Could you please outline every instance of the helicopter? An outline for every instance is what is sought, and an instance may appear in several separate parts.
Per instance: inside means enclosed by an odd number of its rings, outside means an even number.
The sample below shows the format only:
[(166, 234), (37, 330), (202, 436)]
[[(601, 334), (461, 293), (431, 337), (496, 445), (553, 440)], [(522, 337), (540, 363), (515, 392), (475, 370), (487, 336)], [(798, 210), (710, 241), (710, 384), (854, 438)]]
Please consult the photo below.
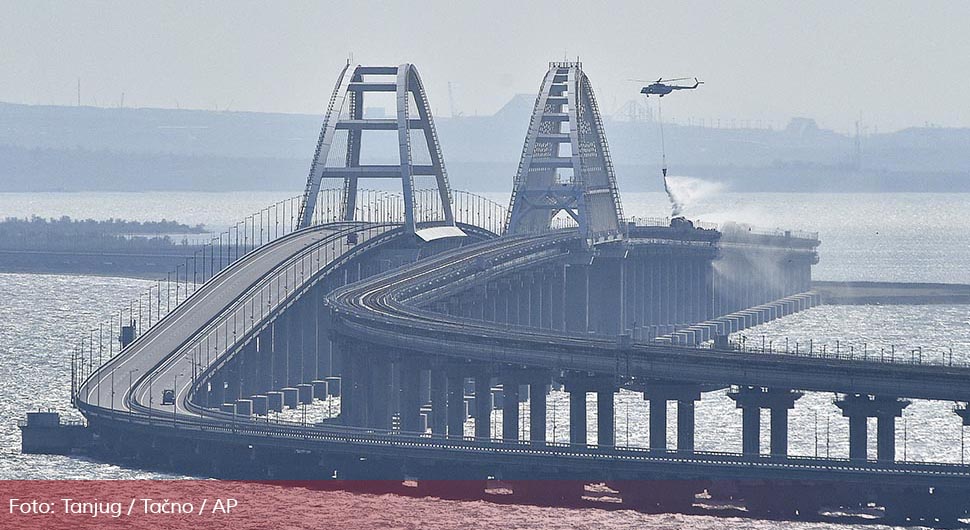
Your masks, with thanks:
[(640, 92), (648, 97), (652, 94), (662, 97), (676, 90), (689, 90), (698, 88), (703, 83), (696, 78), (693, 78), (695, 82), (693, 86), (683, 86), (666, 84), (669, 83), (686, 80), (691, 78), (686, 78), (666, 79), (660, 78), (649, 85), (642, 88)]

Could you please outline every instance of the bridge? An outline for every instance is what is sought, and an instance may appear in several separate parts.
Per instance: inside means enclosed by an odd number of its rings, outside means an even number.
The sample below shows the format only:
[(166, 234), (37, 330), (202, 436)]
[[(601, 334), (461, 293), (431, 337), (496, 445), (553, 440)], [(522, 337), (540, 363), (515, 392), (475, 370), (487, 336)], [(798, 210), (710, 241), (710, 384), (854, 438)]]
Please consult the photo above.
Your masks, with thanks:
[[(731, 333), (811, 307), (819, 301), (810, 288), (818, 234), (760, 231), (741, 225), (710, 226), (680, 218), (652, 220), (624, 218), (603, 125), (589, 80), (578, 63), (552, 63), (541, 84), (508, 208), (468, 193), (451, 190), (424, 87), (414, 65), (344, 67), (330, 100), (304, 194), (247, 218), (223, 235), (163, 287), (161, 283), (74, 348), (72, 400), (96, 432), (103, 455), (223, 477), (266, 479), (363, 479), (391, 485), (413, 480), (422, 494), (478, 499), (491, 481), (503, 481), (522, 502), (578, 502), (587, 483), (605, 483), (629, 506), (648, 511), (691, 510), (698, 492), (739, 502), (751, 513), (815, 518), (821, 508), (863, 509), (876, 504), (891, 519), (941, 523), (963, 517), (970, 506), (970, 466), (906, 461), (896, 458), (895, 424), (911, 398), (957, 401), (955, 421), (970, 422), (970, 368), (806, 351), (753, 350), (727, 341)], [(805, 391), (833, 392), (850, 428), (849, 459), (789, 456), (788, 413)], [(742, 414), (742, 453), (710, 452), (694, 448), (694, 407), (705, 393), (726, 388)], [(614, 395), (622, 389), (641, 392), (649, 406), (649, 447), (617, 444)], [(548, 438), (547, 396), (553, 387), (569, 393), (568, 441)], [(397, 164), (369, 164), (368, 143), (383, 132), (395, 136)], [(364, 99), (383, 92), (395, 95), (396, 118), (365, 118)], [(306, 409), (324, 403), (339, 410), (324, 420), (306, 420)], [(676, 401), (676, 446), (668, 447), (667, 407)], [(770, 411), (770, 447), (762, 448), (760, 414)], [(868, 453), (868, 418), (877, 418), (876, 455)], [(275, 413), (302, 408), (304, 417), (282, 420)], [(376, 189), (360, 188), (361, 179), (377, 181)]]

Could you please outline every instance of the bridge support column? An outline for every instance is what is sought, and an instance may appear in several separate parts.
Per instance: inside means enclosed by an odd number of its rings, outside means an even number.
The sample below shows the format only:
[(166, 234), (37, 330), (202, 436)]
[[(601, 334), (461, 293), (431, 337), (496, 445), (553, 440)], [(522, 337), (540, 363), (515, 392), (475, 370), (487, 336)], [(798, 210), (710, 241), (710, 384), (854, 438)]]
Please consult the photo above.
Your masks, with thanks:
[(547, 328), (545, 315), (549, 310), (545, 307), (546, 301), (544, 295), (544, 273), (540, 270), (532, 272), (530, 276), (530, 309), (529, 326), (537, 328)]
[(367, 386), (364, 390), (367, 394), (367, 426), (386, 431), (391, 430), (391, 360), (384, 354), (368, 354), (365, 361), (366, 381)]
[(530, 426), (530, 441), (534, 443), (544, 443), (546, 439), (547, 413), (547, 393), (548, 377), (541, 380), (531, 382), (529, 388)]
[(615, 446), (615, 412), (614, 393), (618, 390), (613, 388), (601, 389), (597, 391), (597, 429), (598, 433), (597, 444), (602, 447), (611, 447)]
[(699, 386), (693, 384), (670, 381), (656, 381), (648, 383), (644, 392), (644, 399), (649, 402), (649, 449), (667, 450), (667, 401), (678, 401), (677, 418), (677, 451), (694, 452), (694, 402), (701, 399)]
[(287, 385), (287, 353), (288, 343), (286, 319), (285, 315), (279, 315), (281, 316), (272, 323), (273, 333), (273, 345), (272, 347), (273, 355), (271, 363), (271, 373), (272, 383), (271, 388), (275, 389), (279, 389)]
[(589, 308), (588, 285), (588, 268), (582, 265), (571, 264), (565, 267), (564, 296), (564, 329), (574, 332), (586, 333), (589, 328), (588, 315)]
[(486, 321), (496, 322), (497, 318), (498, 290), (497, 286), (493, 281), (486, 284), (484, 291), (484, 296), (482, 312), (482, 318)]
[(239, 361), (235, 359), (227, 363), (225, 370), (224, 380), (225, 382), (225, 394), (224, 398), (225, 402), (233, 402), (241, 397), (240, 394), (240, 372)]
[(475, 438), (487, 439), (491, 438), (491, 416), (492, 406), (491, 383), (491, 376), (487, 371), (483, 370), (475, 374), (474, 381), (475, 403), (474, 417), (475, 415)]
[(532, 315), (532, 308), (534, 303), (538, 304), (538, 301), (533, 302), (532, 295), (532, 287), (533, 279), (531, 273), (521, 273), (517, 279), (516, 296), (517, 305), (516, 316), (516, 324), (524, 326), (533, 326)]
[(877, 460), (889, 462), (895, 461), (895, 419), (901, 416), (903, 411), (910, 403), (906, 400), (861, 394), (848, 394), (835, 403), (842, 411), (843, 415), (849, 419), (849, 459), (864, 460), (868, 458), (867, 446), (868, 428), (867, 421), (869, 417), (877, 417)]
[(207, 395), (207, 402), (206, 404), (207, 408), (219, 408), (226, 401), (225, 384), (221, 377), (214, 377), (209, 383), (209, 389)]
[(761, 407), (742, 407), (742, 451), (744, 455), (760, 455), (760, 419)]
[(446, 375), (440, 367), (431, 369), (430, 378), (430, 389), (432, 410), (431, 425), (432, 434), (439, 436), (445, 436), (447, 429), (447, 381)]
[(289, 309), (285, 310), (286, 315), (288, 339), (287, 364), (287, 378), (288, 386), (294, 387), (303, 382), (303, 341), (304, 329), (306, 323), (303, 319), (305, 301), (297, 301)]
[(350, 426), (360, 427), (365, 425), (368, 391), (367, 393), (364, 378), (368, 372), (369, 367), (365, 361), (363, 354), (347, 340), (341, 340), (338, 344), (342, 360), (340, 413), (342, 424)]
[(587, 444), (587, 435), (586, 392), (586, 388), (567, 390), (569, 393), (569, 442), (573, 444)]
[(595, 376), (577, 373), (567, 375), (563, 382), (565, 390), (570, 394), (570, 414), (569, 418), (570, 430), (570, 443), (587, 444), (587, 392), (597, 392), (597, 425), (598, 435), (597, 444), (604, 446), (613, 446), (615, 442), (615, 423), (613, 394), (618, 390), (611, 377)]
[(681, 452), (693, 452), (695, 444), (695, 401), (691, 400), (679, 399), (677, 409), (677, 450)]
[(788, 450), (788, 411), (794, 407), (794, 402), (804, 394), (784, 389), (743, 386), (729, 393), (729, 397), (735, 401), (737, 407), (742, 409), (742, 439), (743, 453), (747, 455), (760, 455), (760, 410), (766, 408), (770, 410), (770, 454), (774, 456), (787, 456)]
[(564, 274), (565, 266), (561, 266), (547, 272), (546, 278), (549, 303), (548, 307), (551, 329), (560, 330), (564, 330), (565, 306), (565, 296)]
[(301, 323), (302, 356), (301, 363), (301, 383), (308, 383), (318, 378), (318, 340), (317, 335), (320, 312), (318, 307), (321, 302), (322, 296), (316, 296), (317, 288), (313, 286), (303, 298), (300, 311)]
[(272, 327), (270, 326), (261, 331), (256, 339), (258, 344), (257, 348), (259, 360), (257, 374), (258, 386), (258, 392), (265, 392), (273, 389), (272, 365), (273, 355), (273, 346)]
[(447, 430), (450, 437), (460, 437), (464, 436), (464, 432), (463, 428), (466, 415), (464, 399), (464, 379), (462, 373), (453, 368), (447, 374)]
[(588, 290), (588, 314), (589, 330), (603, 335), (614, 336), (621, 333), (624, 320), (623, 313), (625, 293), (623, 287), (624, 274), (623, 259), (618, 257), (601, 257), (597, 256), (587, 269), (588, 273), (588, 282), (593, 288)]
[(507, 280), (503, 279), (498, 281), (498, 290), (495, 299), (495, 321), (501, 324), (512, 324), (512, 284)]
[(420, 409), (421, 405), (420, 398), (420, 367), (412, 360), (402, 362), (400, 366), (401, 379), (400, 384), (400, 409), (401, 431), (413, 433), (422, 433), (420, 422)]
[(251, 340), (243, 346), (239, 354), (241, 361), (240, 395), (243, 397), (255, 394), (259, 391), (257, 383), (258, 365), (259, 361), (256, 340)]
[(519, 379), (513, 375), (504, 375), (502, 382), (503, 394), (503, 420), (502, 425), (503, 431), (502, 438), (506, 441), (519, 441), (519, 411), (520, 407), (519, 384)]

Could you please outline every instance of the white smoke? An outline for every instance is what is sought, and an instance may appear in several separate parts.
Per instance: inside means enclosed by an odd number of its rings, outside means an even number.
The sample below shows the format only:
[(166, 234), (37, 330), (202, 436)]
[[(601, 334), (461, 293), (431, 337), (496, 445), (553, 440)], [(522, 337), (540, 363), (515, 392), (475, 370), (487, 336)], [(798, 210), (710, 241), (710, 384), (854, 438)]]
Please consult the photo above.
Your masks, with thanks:
[(670, 180), (673, 177), (667, 177), (665, 174), (663, 178), (664, 182), (664, 188), (672, 207), (672, 217), (682, 216), (683, 206), (671, 189)]
[(708, 196), (721, 192), (724, 188), (723, 184), (687, 176), (664, 176), (664, 187), (671, 204), (673, 217), (684, 215), (687, 208)]

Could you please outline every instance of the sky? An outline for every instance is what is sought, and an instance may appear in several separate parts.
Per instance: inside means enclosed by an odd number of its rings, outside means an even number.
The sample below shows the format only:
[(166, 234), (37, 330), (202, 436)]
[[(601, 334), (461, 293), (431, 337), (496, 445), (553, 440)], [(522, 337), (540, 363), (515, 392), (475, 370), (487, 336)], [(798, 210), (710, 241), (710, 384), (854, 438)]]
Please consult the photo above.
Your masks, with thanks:
[(813, 117), (824, 127), (848, 133), (859, 119), (866, 130), (884, 132), (912, 126), (970, 127), (970, 1), (675, 1), (427, 1), (253, 2), (193, 1), (185, 2), (0, 0), (0, 101), (33, 104), (76, 104), (79, 78), (82, 104), (104, 106), (127, 106), (323, 114), (339, 70), (349, 57), (358, 64), (414, 63), (420, 71), (436, 114), (449, 115), (449, 82), (457, 110), (467, 115), (494, 113), (516, 93), (535, 94), (549, 61), (580, 58), (606, 114), (639, 95), (638, 79), (696, 76), (707, 83), (698, 90), (664, 97), (664, 117), (677, 120), (744, 120), (782, 127), (793, 116)]

